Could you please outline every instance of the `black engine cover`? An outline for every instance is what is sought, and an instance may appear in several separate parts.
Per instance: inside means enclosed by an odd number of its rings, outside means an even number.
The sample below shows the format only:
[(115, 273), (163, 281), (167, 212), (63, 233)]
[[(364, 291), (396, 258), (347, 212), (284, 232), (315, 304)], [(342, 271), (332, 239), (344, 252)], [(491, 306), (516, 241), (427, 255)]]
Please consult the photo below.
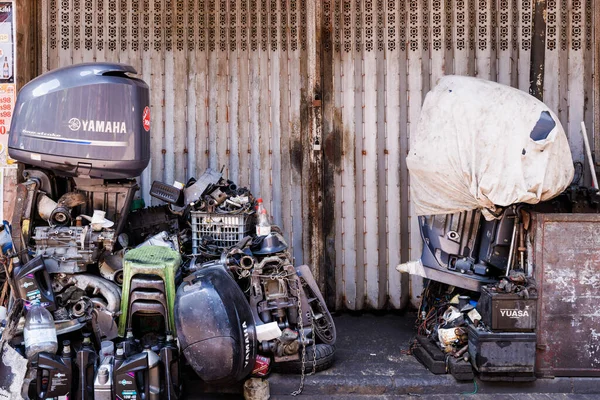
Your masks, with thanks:
[(174, 309), (177, 334), (184, 356), (201, 379), (210, 383), (217, 383), (241, 381), (250, 374), (254, 367), (257, 346), (254, 321), (248, 302), (240, 288), (222, 267), (217, 266), (206, 268), (196, 272), (182, 283), (178, 289)]

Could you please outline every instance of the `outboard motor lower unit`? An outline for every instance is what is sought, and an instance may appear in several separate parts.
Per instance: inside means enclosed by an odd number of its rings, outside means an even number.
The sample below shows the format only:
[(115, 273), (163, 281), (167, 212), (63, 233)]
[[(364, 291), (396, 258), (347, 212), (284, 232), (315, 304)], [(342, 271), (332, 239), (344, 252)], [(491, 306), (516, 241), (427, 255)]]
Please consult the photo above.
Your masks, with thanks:
[(57, 69), (38, 77), (23, 87), (18, 96), (10, 129), (9, 148), (10, 157), (27, 164), (51, 170), (60, 175), (112, 179), (130, 178), (140, 175), (150, 160), (150, 115), (148, 86), (141, 80), (128, 76), (137, 72), (129, 65), (106, 63), (88, 63)]
[(203, 268), (184, 281), (178, 290), (175, 303), (175, 319), (177, 333), (181, 348), (186, 359), (202, 380), (209, 383), (237, 382), (248, 376), (254, 368), (257, 347), (254, 321), (248, 302), (240, 288), (221, 266)]

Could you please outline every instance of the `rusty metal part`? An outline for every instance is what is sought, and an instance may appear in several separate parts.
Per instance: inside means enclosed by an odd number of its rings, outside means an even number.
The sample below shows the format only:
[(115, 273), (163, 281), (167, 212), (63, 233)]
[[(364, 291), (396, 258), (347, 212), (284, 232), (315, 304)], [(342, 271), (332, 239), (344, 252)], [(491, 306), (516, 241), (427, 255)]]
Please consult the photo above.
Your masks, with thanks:
[(515, 213), (515, 218), (512, 236), (511, 237), (511, 242), (510, 246), (508, 262), (507, 263), (506, 272), (505, 276), (509, 276), (510, 271), (514, 260), (514, 256), (517, 237), (518, 227), (518, 213)]
[(518, 249), (520, 256), (520, 267), (523, 271), (525, 268), (525, 251), (526, 251), (524, 235), (524, 224), (522, 223), (520, 224), (519, 225), (519, 245)]
[(120, 306), (121, 294), (117, 285), (105, 279), (93, 275), (85, 274), (65, 275), (67, 274), (57, 274), (54, 278), (53, 288), (55, 291), (59, 291), (66, 286), (73, 285), (82, 290), (92, 289), (94, 294), (99, 293), (107, 300), (107, 308), (112, 314), (119, 312)]
[(468, 345), (468, 344), (464, 346), (456, 352), (454, 353), (454, 357), (457, 358), (459, 358), (463, 356), (467, 351), (469, 346)]
[(533, 214), (532, 234), (534, 238), (534, 252), (533, 262), (538, 290), (537, 339), (536, 373), (541, 376), (600, 376), (600, 337), (597, 333), (600, 325), (600, 314), (598, 310), (598, 300), (600, 293), (600, 214), (537, 214)]

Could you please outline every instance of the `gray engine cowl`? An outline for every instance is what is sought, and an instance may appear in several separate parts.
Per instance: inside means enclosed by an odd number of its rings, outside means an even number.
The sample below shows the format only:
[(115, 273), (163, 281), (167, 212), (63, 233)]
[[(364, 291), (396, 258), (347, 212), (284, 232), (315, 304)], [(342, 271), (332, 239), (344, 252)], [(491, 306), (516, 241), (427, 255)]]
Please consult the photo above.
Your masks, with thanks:
[(88, 226), (82, 227), (53, 227), (43, 226), (35, 228), (33, 240), (35, 243), (35, 256), (40, 255), (44, 257), (46, 268), (49, 273), (65, 273), (67, 274), (85, 272), (88, 265), (96, 263), (100, 255), (104, 250), (112, 251), (115, 241), (115, 234), (113, 229), (105, 229), (99, 232), (92, 231)]
[(9, 134), (9, 154), (14, 160), (52, 170), (56, 175), (110, 179), (132, 178), (141, 174), (150, 161), (150, 115), (149, 90), (146, 83), (129, 75), (136, 74), (136, 70), (128, 65), (112, 63), (86, 63), (73, 65), (47, 72), (26, 84), (19, 92)]

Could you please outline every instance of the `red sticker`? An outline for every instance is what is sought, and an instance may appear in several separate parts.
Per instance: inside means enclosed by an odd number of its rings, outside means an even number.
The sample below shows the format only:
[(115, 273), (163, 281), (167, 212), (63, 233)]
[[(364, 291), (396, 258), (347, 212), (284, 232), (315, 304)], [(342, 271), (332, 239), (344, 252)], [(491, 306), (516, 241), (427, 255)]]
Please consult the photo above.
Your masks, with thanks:
[(150, 129), (150, 110), (148, 106), (146, 106), (143, 111), (143, 126), (146, 132), (147, 130), (147, 133)]

